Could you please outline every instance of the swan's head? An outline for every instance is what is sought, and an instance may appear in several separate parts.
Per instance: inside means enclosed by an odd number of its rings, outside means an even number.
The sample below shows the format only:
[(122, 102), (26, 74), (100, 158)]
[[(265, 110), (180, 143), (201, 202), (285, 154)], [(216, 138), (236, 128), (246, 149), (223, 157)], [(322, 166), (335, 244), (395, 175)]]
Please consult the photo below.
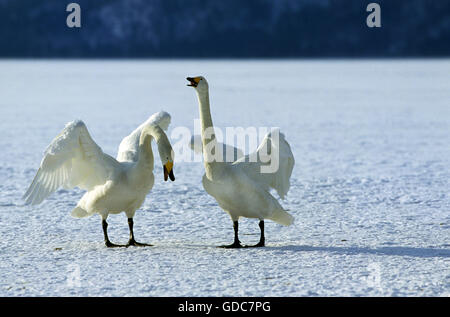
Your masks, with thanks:
[[(146, 126), (145, 126), (142, 132), (141, 138), (148, 136), (152, 136), (155, 140), (157, 145), (160, 158), (163, 166), (164, 176), (164, 180), (167, 181), (169, 177), (173, 182), (175, 179), (173, 171), (174, 159), (175, 155), (169, 140), (166, 134), (160, 126), (151, 124)], [(139, 142), (142, 143), (142, 141)]]
[(166, 143), (165, 145), (164, 143), (160, 146), (158, 146), (158, 149), (161, 161), (163, 165), (164, 176), (164, 180), (167, 181), (169, 177), (171, 181), (174, 181), (175, 179), (173, 171), (174, 153), (171, 146), (170, 147), (170, 143)]
[[(165, 182), (169, 177), (173, 182), (175, 179), (173, 172), (174, 152), (167, 136), (163, 130), (159, 125), (149, 124), (143, 127), (141, 133), (139, 142), (139, 146), (145, 145), (147, 141), (155, 140), (157, 145), (160, 158), (163, 166), (164, 176)], [(150, 146), (151, 151), (151, 143), (146, 146)]]
[(208, 83), (204, 77), (202, 76), (198, 76), (196, 77), (187, 77), (187, 79), (189, 82), (188, 86), (194, 87), (198, 92), (207, 92), (209, 87), (208, 88)]

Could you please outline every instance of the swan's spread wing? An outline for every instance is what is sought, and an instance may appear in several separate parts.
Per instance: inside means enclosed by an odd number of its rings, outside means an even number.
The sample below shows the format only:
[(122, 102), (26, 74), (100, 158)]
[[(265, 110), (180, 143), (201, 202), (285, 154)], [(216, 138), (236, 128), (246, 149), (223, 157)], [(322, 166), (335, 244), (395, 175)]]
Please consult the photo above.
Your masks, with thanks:
[(46, 150), (39, 169), (32, 183), (24, 196), (25, 202), (34, 205), (40, 203), (60, 187), (70, 188), (79, 187), (86, 190), (90, 190), (97, 185), (104, 184), (109, 176), (117, 166), (118, 162), (108, 155), (104, 154), (100, 147), (93, 141), (85, 125), (82, 121), (74, 121), (67, 124), (65, 128), (52, 142)]
[(117, 156), (117, 160), (120, 162), (129, 161), (135, 162), (138, 158), (138, 152), (140, 136), (142, 131), (145, 126), (152, 125), (158, 125), (162, 130), (167, 130), (169, 125), (171, 121), (171, 117), (168, 113), (164, 111), (160, 111), (152, 115), (147, 121), (142, 124), (129, 135), (122, 140), (120, 144)]
[[(277, 130), (268, 133), (256, 151), (256, 152), (246, 156), (236, 161), (233, 165), (237, 165), (253, 180), (267, 189), (272, 188), (276, 190), (279, 195), (283, 200), (289, 189), (290, 185), (290, 179), (295, 162), (295, 160), (290, 147), (283, 134)], [(269, 173), (262, 172), (263, 169), (272, 166), (276, 166), (275, 158), (276, 156), (274, 151), (278, 151), (278, 169), (275, 170)], [(274, 133), (278, 134), (278, 141), (274, 137)]]

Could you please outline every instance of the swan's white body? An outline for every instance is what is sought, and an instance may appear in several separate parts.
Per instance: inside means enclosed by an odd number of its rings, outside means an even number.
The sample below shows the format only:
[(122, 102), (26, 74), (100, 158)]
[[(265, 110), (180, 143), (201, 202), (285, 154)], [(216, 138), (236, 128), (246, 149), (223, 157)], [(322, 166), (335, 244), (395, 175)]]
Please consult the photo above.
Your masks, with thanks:
[[(206, 172), (202, 179), (203, 187), (209, 194), (215, 198), (221, 208), (228, 213), (233, 221), (237, 221), (241, 217), (252, 218), (256, 218), (260, 220), (269, 219), (274, 221), (283, 225), (290, 225), (294, 220), (292, 216), (285, 211), (278, 201), (270, 192), (270, 188), (275, 189), (281, 198), (284, 198), (289, 189), (289, 180), (294, 163), (294, 159), (291, 155), (288, 143), (285, 141), (284, 136), (280, 133), (280, 140), (282, 143), (282, 150), (286, 151), (288, 155), (283, 157), (283, 164), (276, 173), (261, 173), (260, 169), (263, 163), (259, 162), (250, 162), (249, 155), (242, 158), (231, 164), (223, 163), (220, 168), (215, 167), (214, 177), (209, 178)], [(265, 138), (263, 142), (258, 149), (257, 152), (261, 150), (266, 142), (271, 138), (270, 132)]]
[[(290, 214), (286, 212), (275, 197), (270, 193), (270, 188), (274, 188), (283, 199), (290, 187), (289, 181), (295, 161), (289, 145), (286, 141), (283, 134), (279, 133), (279, 142), (273, 142), (272, 133), (267, 134), (255, 153), (260, 157), (261, 152), (268, 142), (272, 143), (274, 150), (279, 150), (279, 169), (273, 173), (261, 173), (261, 167), (271, 162), (263, 163), (259, 160), (255, 162), (250, 161), (250, 155), (242, 157), (233, 163), (218, 162), (211, 159), (205, 149), (212, 148), (210, 142), (218, 144), (212, 131), (213, 127), (210, 111), (208, 85), (204, 77), (197, 77), (188, 79), (196, 89), (199, 103), (200, 117), (202, 132), (202, 143), (205, 171), (202, 182), (205, 190), (216, 199), (220, 207), (230, 215), (234, 223), (241, 217), (256, 218), (260, 220), (269, 219), (284, 225), (291, 225), (294, 219)], [(210, 135), (210, 138), (206, 138), (206, 134)]]
[(128, 218), (133, 218), (135, 212), (142, 204), (154, 184), (153, 166), (154, 162), (151, 144), (152, 139), (156, 140), (163, 164), (173, 159), (171, 146), (163, 130), (167, 128), (170, 122), (170, 115), (165, 112), (159, 112), (152, 116), (122, 141), (119, 148), (119, 152), (116, 159), (104, 153), (91, 137), (83, 121), (76, 121), (68, 123), (63, 131), (52, 142), (47, 149), (38, 171), (32, 183), (24, 196), (27, 203), (34, 205), (40, 203), (60, 187), (70, 188), (78, 187), (87, 191), (72, 212), (72, 216), (80, 218), (99, 213), (104, 220), (111, 214), (125, 212)]

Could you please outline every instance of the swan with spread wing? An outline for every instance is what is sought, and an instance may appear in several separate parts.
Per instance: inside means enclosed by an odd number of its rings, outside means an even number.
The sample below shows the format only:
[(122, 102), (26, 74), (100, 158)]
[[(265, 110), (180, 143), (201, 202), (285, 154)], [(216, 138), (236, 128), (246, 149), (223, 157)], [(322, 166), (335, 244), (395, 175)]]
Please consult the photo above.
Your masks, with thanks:
[[(97, 213), (101, 216), (105, 243), (107, 247), (130, 246), (150, 246), (150, 244), (136, 242), (133, 230), (133, 219), (135, 212), (143, 203), (147, 195), (154, 185), (154, 177), (153, 172), (154, 160), (151, 143), (155, 139), (163, 166), (165, 182), (169, 178), (175, 180), (173, 172), (174, 153), (168, 138), (164, 131), (168, 128), (171, 118), (167, 112), (161, 111), (153, 115), (122, 141), (119, 147), (119, 151), (116, 159), (103, 152), (91, 137), (85, 124), (79, 120), (68, 123), (64, 129), (51, 143), (46, 150), (36, 175), (29, 188), (24, 195), (27, 204), (36, 205), (40, 203), (61, 187), (68, 189), (78, 187), (87, 191), (72, 211), (72, 216), (79, 218), (90, 216)], [(130, 235), (127, 245), (119, 245), (111, 243), (108, 237), (106, 220), (109, 214), (116, 214), (124, 211), (128, 219)]]
[[(197, 77), (188, 77), (189, 85), (195, 88), (198, 99), (202, 134), (201, 138), (202, 146), (190, 146), (195, 150), (202, 150), (204, 159), (205, 173), (202, 180), (203, 186), (207, 193), (214, 197), (221, 208), (229, 214), (233, 222), (234, 232), (234, 242), (230, 245), (222, 246), (228, 248), (238, 248), (242, 247), (238, 237), (238, 221), (240, 217), (253, 218), (259, 219), (260, 235), (260, 242), (252, 247), (265, 247), (264, 219), (269, 219), (283, 225), (289, 225), (293, 223), (294, 219), (280, 204), (276, 198), (270, 193), (270, 188), (275, 189), (280, 197), (284, 198), (290, 188), (290, 178), (295, 162), (291, 149), (284, 136), (279, 130), (272, 131), (267, 134), (255, 153), (240, 158), (231, 164), (224, 160), (218, 161), (212, 156), (208, 149), (219, 149), (226, 146), (217, 142), (211, 117), (208, 84), (203, 76)], [(277, 169), (270, 171), (264, 168), (273, 163), (272, 159), (277, 161)], [(278, 155), (268, 160), (262, 160), (263, 156), (266, 159), (270, 151), (277, 151)], [(191, 142), (195, 142), (195, 136)], [(255, 156), (258, 160), (254, 160)]]

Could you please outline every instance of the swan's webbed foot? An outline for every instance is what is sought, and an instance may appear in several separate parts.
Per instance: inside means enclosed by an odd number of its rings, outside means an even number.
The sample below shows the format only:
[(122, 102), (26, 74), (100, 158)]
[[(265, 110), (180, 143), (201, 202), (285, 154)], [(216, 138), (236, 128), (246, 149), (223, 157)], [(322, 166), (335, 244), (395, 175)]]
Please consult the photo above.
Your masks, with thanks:
[(238, 238), (238, 221), (234, 221), (233, 223), (234, 231), (234, 240), (233, 244), (229, 245), (224, 245), (218, 247), (225, 248), (243, 248), (243, 245), (242, 247), (241, 243)]
[(154, 245), (144, 243), (140, 243), (135, 240), (134, 237), (133, 229), (134, 223), (133, 218), (128, 218), (128, 221), (130, 233), (130, 238), (126, 246), (128, 247), (131, 246), (136, 246), (143, 247), (148, 246), (152, 246)]
[(141, 243), (134, 240), (135, 239), (130, 239), (127, 244), (126, 247), (133, 246), (143, 247), (150, 246), (154, 246), (151, 244)]
[(125, 245), (121, 245), (115, 244), (111, 242), (110, 241), (107, 233), (107, 229), (108, 225), (105, 219), (103, 219), (102, 222), (102, 226), (104, 235), (104, 239), (106, 247), (111, 248), (121, 247), (125, 247)]
[(121, 245), (115, 244), (111, 242), (109, 240), (105, 241), (105, 243), (106, 247), (110, 248), (125, 247), (127, 246), (125, 245)]
[(245, 247), (241, 245), (240, 241), (236, 241), (232, 244), (228, 245), (224, 245), (218, 246), (221, 248), (241, 248)]

